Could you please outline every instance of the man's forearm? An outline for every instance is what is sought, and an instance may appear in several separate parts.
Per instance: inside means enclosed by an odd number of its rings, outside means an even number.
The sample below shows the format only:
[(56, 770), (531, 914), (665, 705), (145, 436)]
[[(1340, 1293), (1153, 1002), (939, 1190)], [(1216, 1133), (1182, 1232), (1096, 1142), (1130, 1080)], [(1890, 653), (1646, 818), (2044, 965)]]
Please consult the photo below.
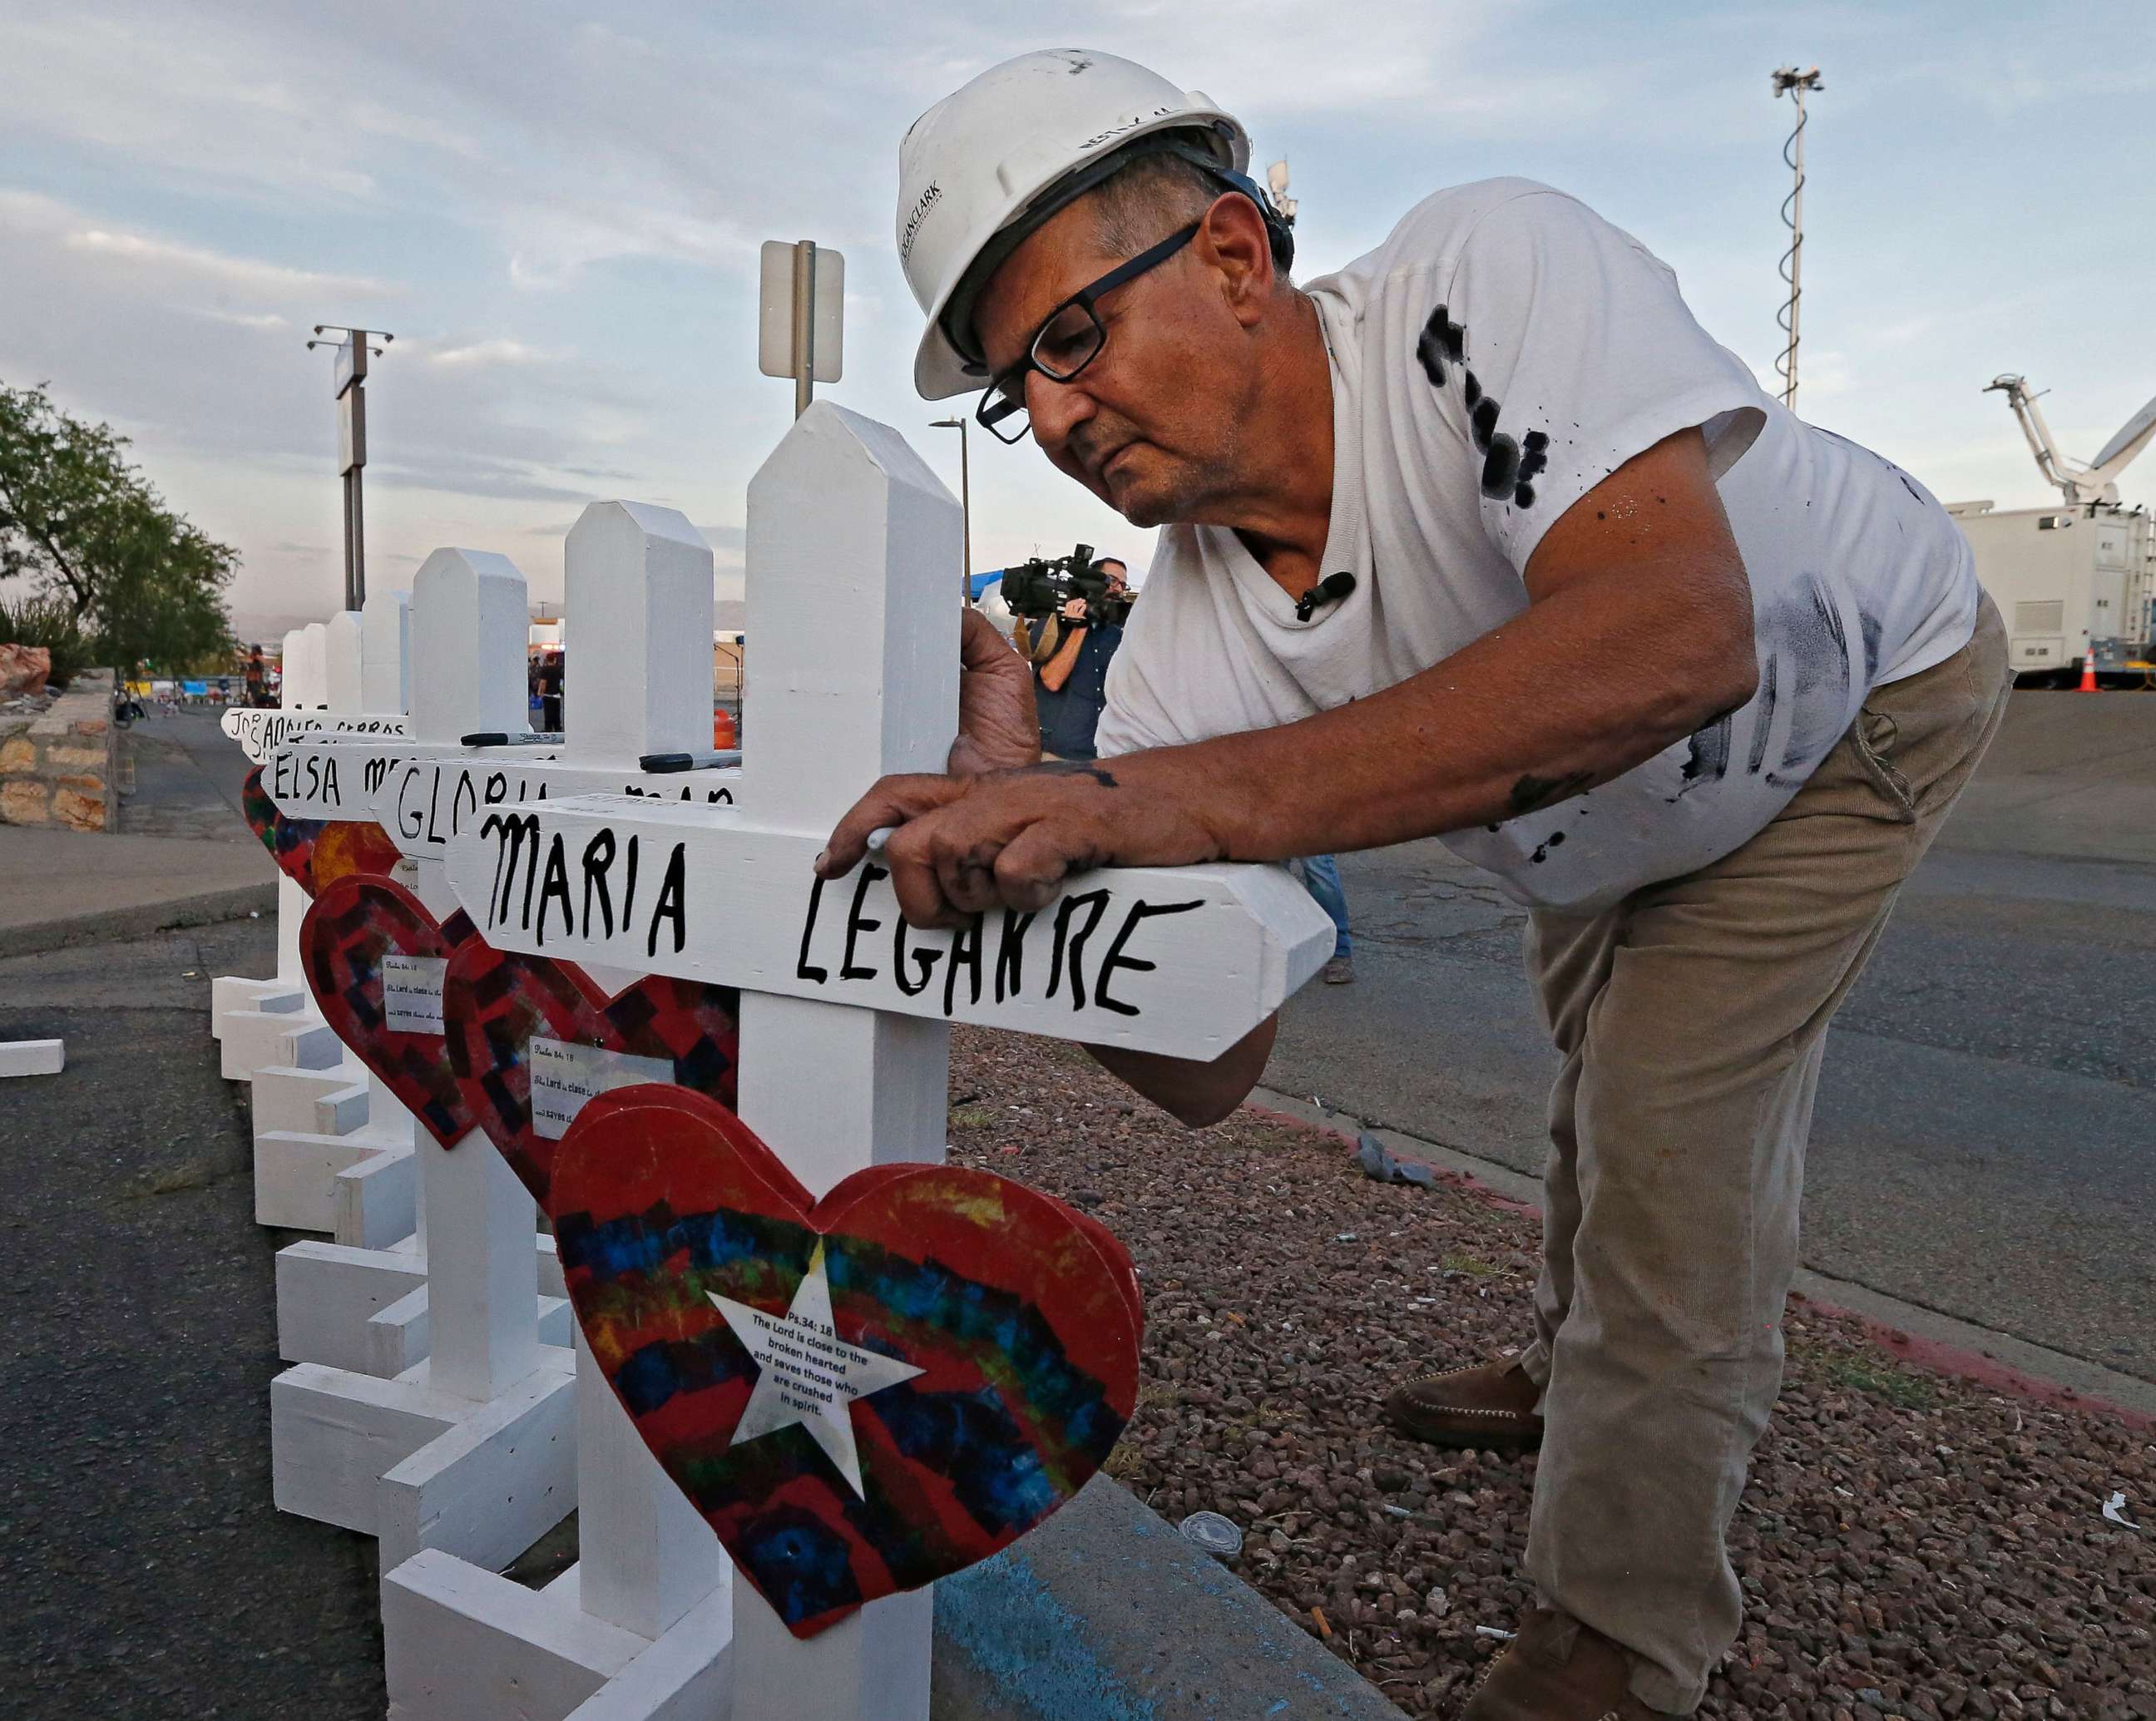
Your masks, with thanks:
[(1064, 640), (1053, 656), (1040, 670), (1040, 683), (1050, 692), (1060, 691), (1071, 673), (1083, 645), (1086, 634), (1086, 624), (1066, 624)]
[(1619, 776), (1751, 696), (1755, 675), (1748, 614), (1713, 624), (1714, 604), (1692, 602), (1681, 583), (1648, 602), (1610, 583), (1563, 590), (1435, 666), (1386, 691), (1291, 724), (1122, 758), (1108, 766), (1129, 789), (1184, 799), (1204, 812), (1223, 859), (1261, 860), (1372, 847), (1503, 822)]

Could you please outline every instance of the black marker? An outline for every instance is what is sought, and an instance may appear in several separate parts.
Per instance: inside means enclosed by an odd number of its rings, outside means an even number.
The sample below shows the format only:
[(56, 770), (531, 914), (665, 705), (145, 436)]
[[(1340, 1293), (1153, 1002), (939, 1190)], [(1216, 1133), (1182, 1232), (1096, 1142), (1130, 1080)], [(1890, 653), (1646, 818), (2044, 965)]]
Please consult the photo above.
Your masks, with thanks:
[(697, 753), (683, 752), (656, 753), (641, 756), (639, 762), (639, 769), (648, 773), (659, 774), (674, 773), (696, 769), (739, 767), (742, 761), (742, 751), (736, 749)]

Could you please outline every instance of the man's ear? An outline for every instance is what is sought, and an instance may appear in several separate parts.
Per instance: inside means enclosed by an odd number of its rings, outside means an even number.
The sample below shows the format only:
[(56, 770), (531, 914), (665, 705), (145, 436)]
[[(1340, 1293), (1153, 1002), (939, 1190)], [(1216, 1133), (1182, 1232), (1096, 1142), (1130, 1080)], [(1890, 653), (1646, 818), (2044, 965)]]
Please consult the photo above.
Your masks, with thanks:
[(1248, 197), (1236, 193), (1224, 193), (1216, 198), (1202, 219), (1192, 244), (1200, 260), (1217, 272), (1221, 282), (1224, 301), (1241, 326), (1250, 328), (1261, 320), (1274, 285), (1275, 271), (1269, 237), (1262, 218)]

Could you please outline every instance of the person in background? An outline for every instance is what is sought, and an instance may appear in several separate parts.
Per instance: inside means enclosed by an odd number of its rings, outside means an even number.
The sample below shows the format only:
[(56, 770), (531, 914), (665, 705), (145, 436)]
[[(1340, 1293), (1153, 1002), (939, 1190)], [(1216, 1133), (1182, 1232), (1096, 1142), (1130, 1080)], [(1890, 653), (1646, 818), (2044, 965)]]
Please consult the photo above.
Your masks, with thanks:
[(267, 670), (264, 660), (261, 645), (258, 643), (251, 645), (244, 673), (246, 701), (249, 706), (259, 708), (269, 704), (267, 688)]
[[(1091, 760), (1096, 757), (1096, 731), (1106, 703), (1107, 670), (1124, 634), (1121, 623), (1091, 621), (1084, 598), (1066, 601), (1060, 614), (1020, 624), (1026, 634), (1019, 647), (1034, 665), (1034, 690), (1044, 755), (1058, 760)], [(1120, 558), (1103, 557), (1096, 564), (1108, 578), (1108, 594), (1112, 599), (1127, 593), (1127, 567)]]
[(1307, 857), (1294, 864), (1307, 891), (1332, 919), (1336, 927), (1336, 949), (1323, 969), (1322, 978), (1326, 984), (1351, 984), (1355, 978), (1353, 963), (1353, 943), (1348, 912), (1336, 856), (1327, 854)]
[(558, 650), (547, 650), (542, 655), (537, 672), (537, 689), (542, 702), (541, 729), (546, 733), (557, 734), (562, 732), (562, 711), (566, 676), (564, 654)]

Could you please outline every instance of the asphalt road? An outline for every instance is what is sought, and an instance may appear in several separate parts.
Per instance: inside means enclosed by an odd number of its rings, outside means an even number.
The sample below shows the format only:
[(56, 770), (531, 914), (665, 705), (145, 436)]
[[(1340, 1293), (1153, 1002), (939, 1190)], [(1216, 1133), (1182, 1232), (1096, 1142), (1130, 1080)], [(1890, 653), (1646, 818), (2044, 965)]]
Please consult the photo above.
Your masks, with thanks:
[(172, 715), (157, 714), (136, 722), (123, 741), (135, 759), (135, 789), (123, 804), (121, 828), (126, 834), (222, 840), (249, 844), (255, 840), (241, 816), (241, 789), (251, 764), (237, 744), (223, 735), (216, 710), (191, 707)]
[[(1875, 958), (1831, 1030), (1808, 1160), (1804, 1258), (1815, 1269), (2148, 1379), (2156, 1376), (2156, 821), (2131, 817), (2076, 763), (2086, 750), (2156, 761), (2156, 700), (2105, 696), (2097, 747), (2075, 740), (2065, 694), (2017, 696), (2015, 721), (1973, 789), (1966, 842), (1952, 823), (1910, 882)], [(1357, 985), (1307, 988), (1289, 1004), (1266, 1083), (1520, 1170), (1538, 1173), (1544, 1151), (1543, 1099), (1555, 1060), (1533, 1016), (1518, 953), (1522, 918), (1480, 874), (1426, 842), (1341, 860), (1357, 940)]]
[(8, 1629), (0, 1634), (0, 1717), (49, 1721), (215, 1717), (379, 1718), (384, 1708), (372, 1541), (277, 1513), (271, 1498), (267, 1387), (276, 1371), (272, 1256), (290, 1237), (254, 1225), (244, 1091), (223, 1081), (207, 1024), (208, 974), (273, 968), (274, 923), (266, 919), (0, 961), (0, 1039), (61, 1036), (67, 1044), (64, 1075), (10, 1081), (0, 1102), (0, 1157), (10, 1179), (0, 1230), (8, 1260), (0, 1404), (0, 1592), (8, 1598)]

